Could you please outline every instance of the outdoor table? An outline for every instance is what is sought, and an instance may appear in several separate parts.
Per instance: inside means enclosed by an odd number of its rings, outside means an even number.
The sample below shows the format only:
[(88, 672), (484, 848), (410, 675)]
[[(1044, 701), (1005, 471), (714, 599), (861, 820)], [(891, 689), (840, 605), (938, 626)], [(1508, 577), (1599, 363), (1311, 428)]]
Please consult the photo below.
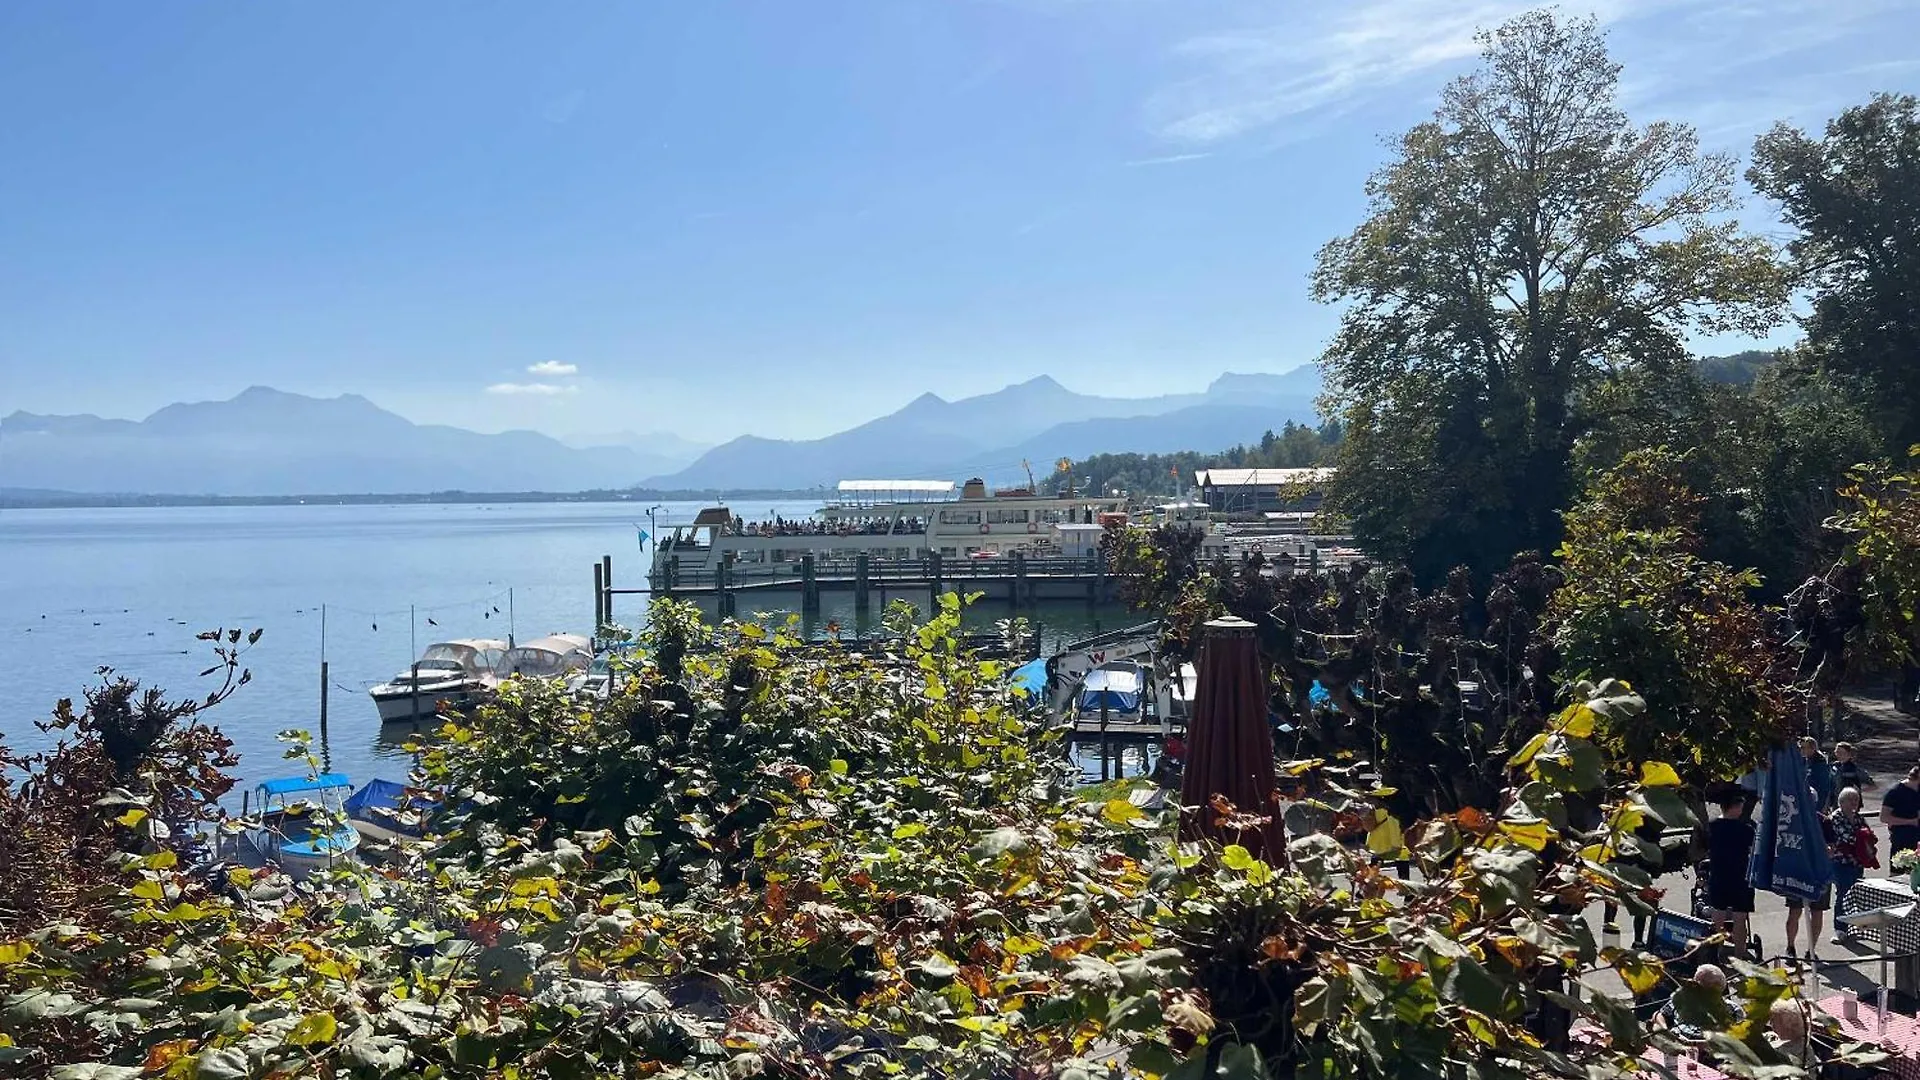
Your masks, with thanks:
[(1850, 1019), (1842, 1014), (1847, 995), (1833, 995), (1816, 1001), (1817, 1007), (1832, 1017), (1845, 1040), (1867, 1043), (1881, 1048), (1891, 1055), (1885, 1067), (1895, 1076), (1910, 1080), (1920, 1080), (1920, 1020), (1894, 1012), (1886, 1016), (1884, 1033), (1880, 1028), (1880, 1022), (1877, 1012), (1863, 1007), (1857, 1009), (1855, 1018)]
[[(1862, 878), (1840, 900), (1835, 922), (1875, 929), (1881, 954), (1902, 955), (1920, 953), (1920, 905), (1909, 882), (1899, 878)], [(1893, 988), (1904, 994), (1915, 995), (1920, 986), (1920, 958), (1911, 957), (1893, 962)], [(1905, 911), (1895, 918), (1868, 918), (1873, 914), (1905, 907)]]

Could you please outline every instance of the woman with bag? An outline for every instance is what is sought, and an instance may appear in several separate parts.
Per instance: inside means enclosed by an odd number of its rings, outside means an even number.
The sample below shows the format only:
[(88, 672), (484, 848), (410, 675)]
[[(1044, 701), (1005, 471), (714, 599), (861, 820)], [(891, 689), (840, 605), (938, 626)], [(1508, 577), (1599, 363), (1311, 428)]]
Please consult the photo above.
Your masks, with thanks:
[(1878, 869), (1877, 838), (1861, 814), (1862, 797), (1858, 788), (1846, 787), (1839, 792), (1836, 799), (1837, 805), (1829, 820), (1832, 827), (1833, 842), (1829, 848), (1834, 870), (1835, 908), (1834, 931), (1831, 940), (1833, 944), (1845, 944), (1851, 932), (1840, 919), (1846, 912), (1846, 896), (1851, 887), (1861, 879), (1865, 869)]

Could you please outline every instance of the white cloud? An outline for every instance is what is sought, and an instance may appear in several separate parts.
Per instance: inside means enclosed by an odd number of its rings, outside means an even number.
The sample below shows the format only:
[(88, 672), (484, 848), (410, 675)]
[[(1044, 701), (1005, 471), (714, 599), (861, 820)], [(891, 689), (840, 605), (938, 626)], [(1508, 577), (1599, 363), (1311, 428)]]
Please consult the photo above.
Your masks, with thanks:
[(488, 394), (505, 395), (555, 396), (577, 393), (578, 387), (574, 385), (563, 385), (536, 382), (534, 383), (499, 383), (487, 386), (485, 389)]
[[(1207, 146), (1258, 132), (1313, 124), (1391, 96), (1430, 94), (1479, 54), (1474, 34), (1538, 6), (1540, 0), (1359, 0), (1347, 5), (1309, 5), (1260, 0), (1255, 10), (1269, 13), (1237, 28), (1191, 35), (1173, 46), (1173, 55), (1189, 69), (1190, 75), (1151, 94), (1144, 107), (1148, 130), (1175, 143)], [(1592, 0), (1565, 7), (1566, 15), (1594, 14), (1604, 26), (1623, 28), (1613, 53), (1626, 64), (1630, 90), (1662, 97), (1684, 89), (1688, 102), (1734, 100), (1747, 95), (1712, 76), (1749, 65), (1757, 57), (1816, 48), (1839, 40), (1870, 41), (1902, 30), (1897, 0), (1849, 0), (1820, 6), (1799, 0)], [(1829, 74), (1817, 64), (1796, 74)]]
[(536, 363), (528, 366), (525, 370), (530, 374), (543, 377), (558, 377), (571, 376), (577, 374), (579, 370), (578, 365), (548, 360)]

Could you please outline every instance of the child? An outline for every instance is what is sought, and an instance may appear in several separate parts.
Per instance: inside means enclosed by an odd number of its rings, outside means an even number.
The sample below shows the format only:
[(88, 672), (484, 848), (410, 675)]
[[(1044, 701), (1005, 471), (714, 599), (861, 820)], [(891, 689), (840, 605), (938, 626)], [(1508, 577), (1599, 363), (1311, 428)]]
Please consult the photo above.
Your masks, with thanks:
[(1743, 817), (1746, 801), (1745, 791), (1730, 791), (1720, 799), (1721, 816), (1708, 825), (1709, 882), (1708, 886), (1709, 903), (1715, 913), (1715, 930), (1728, 930), (1728, 940), (1744, 950), (1749, 940), (1748, 923), (1754, 907), (1754, 890), (1747, 882), (1747, 872), (1756, 835), (1755, 825)]
[(1842, 741), (1835, 744), (1832, 769), (1833, 781), (1837, 789), (1851, 787), (1863, 792), (1875, 786), (1875, 781), (1860, 765), (1855, 757), (1855, 747), (1849, 742)]

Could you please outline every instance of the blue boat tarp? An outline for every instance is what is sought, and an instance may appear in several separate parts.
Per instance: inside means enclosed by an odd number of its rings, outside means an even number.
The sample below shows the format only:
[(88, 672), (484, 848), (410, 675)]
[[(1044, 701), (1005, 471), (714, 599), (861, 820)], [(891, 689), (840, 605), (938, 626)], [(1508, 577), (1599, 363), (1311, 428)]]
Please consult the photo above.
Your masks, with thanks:
[(1014, 688), (1036, 697), (1044, 690), (1048, 680), (1046, 658), (1039, 658), (1017, 667), (1010, 677), (1010, 685)]
[(1142, 678), (1138, 669), (1100, 668), (1089, 673), (1084, 680), (1079, 698), (1079, 709), (1084, 712), (1099, 712), (1103, 707), (1112, 713), (1129, 713), (1139, 710), (1141, 703)]
[(277, 850), (283, 854), (299, 855), (323, 859), (353, 850), (358, 846), (359, 840), (357, 832), (349, 826), (341, 826), (326, 834), (295, 839), (291, 838), (277, 845)]
[(266, 795), (284, 795), (308, 791), (316, 791), (335, 788), (351, 788), (351, 780), (343, 773), (324, 773), (316, 776), (300, 776), (269, 779), (259, 784), (259, 790)]

